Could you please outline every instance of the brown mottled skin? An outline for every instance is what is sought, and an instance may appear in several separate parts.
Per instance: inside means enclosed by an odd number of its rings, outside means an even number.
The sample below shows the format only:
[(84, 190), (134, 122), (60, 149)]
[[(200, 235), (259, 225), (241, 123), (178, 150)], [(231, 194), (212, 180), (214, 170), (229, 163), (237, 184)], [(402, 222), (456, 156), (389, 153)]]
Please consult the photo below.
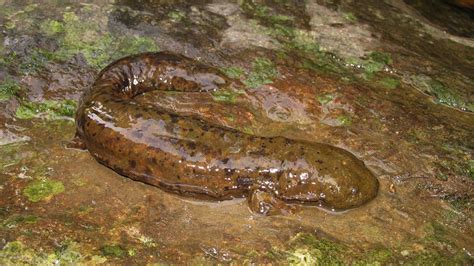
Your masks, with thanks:
[(378, 190), (378, 181), (362, 162), (348, 152), (332, 146), (278, 137), (265, 138), (246, 134), (230, 128), (211, 124), (193, 116), (180, 116), (158, 106), (153, 106), (140, 102), (154, 90), (181, 91), (185, 92), (218, 90), (223, 88), (243, 86), (239, 81), (227, 78), (217, 70), (180, 55), (165, 52), (140, 54), (118, 60), (102, 70), (92, 87), (83, 95), (77, 114), (77, 137), (98, 161), (125, 176), (179, 194), (208, 199), (223, 200), (248, 196), (251, 209), (262, 214), (278, 213), (288, 203), (311, 204), (334, 210), (344, 210), (362, 205), (375, 197)]

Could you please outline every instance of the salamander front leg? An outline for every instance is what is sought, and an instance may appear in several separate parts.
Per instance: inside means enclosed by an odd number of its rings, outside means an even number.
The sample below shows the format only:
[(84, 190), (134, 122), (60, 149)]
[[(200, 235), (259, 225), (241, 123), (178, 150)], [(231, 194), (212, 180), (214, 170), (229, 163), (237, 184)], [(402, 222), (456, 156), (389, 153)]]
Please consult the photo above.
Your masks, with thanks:
[(252, 212), (257, 213), (263, 215), (285, 215), (292, 214), (299, 209), (295, 205), (291, 205), (277, 198), (272, 192), (271, 192), (258, 189), (251, 191), (248, 200), (249, 207)]

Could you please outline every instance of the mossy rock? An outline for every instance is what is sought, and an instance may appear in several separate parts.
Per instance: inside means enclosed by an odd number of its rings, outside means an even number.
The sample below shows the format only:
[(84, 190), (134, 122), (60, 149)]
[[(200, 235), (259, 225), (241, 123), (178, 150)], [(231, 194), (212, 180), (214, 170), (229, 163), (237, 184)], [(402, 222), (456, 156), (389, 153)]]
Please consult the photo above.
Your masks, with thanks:
[(23, 191), (24, 196), (26, 196), (30, 201), (34, 202), (38, 202), (42, 200), (47, 200), (58, 194), (59, 194), (65, 191), (65, 188), (62, 182), (54, 180), (46, 179), (42, 179), (34, 181), (25, 187)]

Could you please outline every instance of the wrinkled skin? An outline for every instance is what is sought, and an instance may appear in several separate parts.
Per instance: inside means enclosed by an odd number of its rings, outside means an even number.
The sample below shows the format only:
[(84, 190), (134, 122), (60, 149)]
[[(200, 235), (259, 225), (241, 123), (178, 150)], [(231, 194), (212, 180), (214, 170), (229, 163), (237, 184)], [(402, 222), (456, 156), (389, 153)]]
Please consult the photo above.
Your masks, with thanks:
[(346, 151), (332, 146), (277, 137), (265, 138), (242, 133), (230, 128), (210, 124), (194, 116), (179, 116), (159, 106), (150, 104), (151, 90), (162, 90), (187, 92), (212, 91), (225, 88), (242, 86), (239, 81), (228, 79), (217, 70), (182, 56), (164, 52), (143, 54), (127, 57), (114, 62), (102, 71), (93, 85), (82, 97), (76, 117), (77, 127), (76, 139), (101, 163), (125, 176), (178, 194), (213, 200), (223, 200), (248, 196), (250, 209), (261, 214), (281, 213), (283, 209), (291, 209), (288, 204), (296, 203), (315, 205), (334, 210), (344, 210), (362, 205), (375, 197), (378, 190), (378, 181), (362, 162)]

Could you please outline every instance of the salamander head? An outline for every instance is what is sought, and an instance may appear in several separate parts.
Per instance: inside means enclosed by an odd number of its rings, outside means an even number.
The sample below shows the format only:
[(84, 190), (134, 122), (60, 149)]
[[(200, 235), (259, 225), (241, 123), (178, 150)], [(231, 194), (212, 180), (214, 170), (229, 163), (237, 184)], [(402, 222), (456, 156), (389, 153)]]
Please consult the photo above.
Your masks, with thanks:
[(374, 198), (377, 194), (378, 188), (378, 181), (367, 168), (366, 171), (354, 171), (347, 175), (341, 175), (337, 172), (323, 175), (316, 173), (311, 174), (289, 175), (280, 179), (280, 185), (278, 191), (279, 197), (286, 201), (317, 205), (332, 210), (342, 210), (354, 208), (360, 206)]

